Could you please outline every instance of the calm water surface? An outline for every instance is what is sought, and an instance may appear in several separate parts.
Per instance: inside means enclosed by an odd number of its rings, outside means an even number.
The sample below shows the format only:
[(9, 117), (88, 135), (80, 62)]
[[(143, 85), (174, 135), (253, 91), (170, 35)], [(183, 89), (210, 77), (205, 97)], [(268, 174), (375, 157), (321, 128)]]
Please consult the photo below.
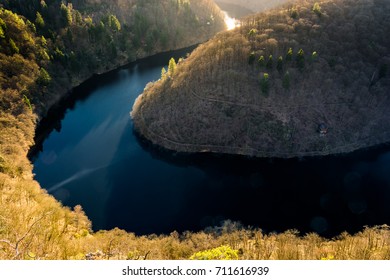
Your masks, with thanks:
[(324, 236), (333, 236), (344, 231), (355, 232), (360, 230), (366, 225), (390, 224), (390, 147), (385, 147), (344, 156), (309, 159), (281, 160), (253, 160), (241, 158), (200, 155), (188, 157), (163, 154), (149, 147), (134, 135), (132, 122), (129, 115), (134, 101), (148, 82), (158, 79), (163, 68), (171, 56), (179, 57), (187, 54), (188, 49), (148, 58), (113, 72), (93, 78), (74, 90), (70, 98), (55, 108), (38, 131), (38, 146), (32, 151), (35, 177), (46, 189), (65, 205), (72, 207), (80, 203), (92, 221), (94, 230), (118, 227), (138, 234), (165, 233), (188, 230), (197, 231), (210, 226), (218, 226), (223, 221), (228, 219), (261, 228), (267, 232), (297, 229), (303, 233), (315, 231)]

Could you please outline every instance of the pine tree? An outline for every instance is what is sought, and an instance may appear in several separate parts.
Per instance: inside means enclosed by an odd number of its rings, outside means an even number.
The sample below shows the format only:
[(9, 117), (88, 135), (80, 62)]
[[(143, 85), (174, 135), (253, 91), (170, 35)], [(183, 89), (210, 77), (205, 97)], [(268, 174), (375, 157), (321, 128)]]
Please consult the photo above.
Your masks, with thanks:
[(258, 61), (258, 63), (260, 67), (264, 67), (265, 65), (265, 59), (263, 55), (261, 55)]
[(281, 56), (280, 55), (277, 61), (277, 70), (281, 73), (283, 70), (283, 57)]
[(161, 71), (161, 79), (165, 79), (167, 75), (167, 72), (164, 66)]
[(174, 58), (171, 58), (169, 62), (168, 69), (168, 74), (171, 78), (174, 74), (176, 69), (176, 65), (177, 66)]
[(273, 67), (273, 57), (274, 56), (270, 55), (267, 62), (266, 66), (268, 69), (272, 69)]
[(287, 71), (284, 76), (283, 79), (283, 80), (282, 84), (285, 89), (289, 90), (290, 88), (290, 75), (288, 71)]
[(35, 22), (36, 24), (39, 28), (43, 28), (45, 25), (45, 24), (44, 20), (42, 16), (38, 11), (36, 14), (36, 18)]
[(269, 90), (269, 74), (264, 72), (263, 77), (261, 81), (261, 89), (264, 94), (267, 94)]
[(293, 52), (292, 48), (289, 48), (289, 49), (286, 55), (286, 61), (291, 61), (292, 60)]

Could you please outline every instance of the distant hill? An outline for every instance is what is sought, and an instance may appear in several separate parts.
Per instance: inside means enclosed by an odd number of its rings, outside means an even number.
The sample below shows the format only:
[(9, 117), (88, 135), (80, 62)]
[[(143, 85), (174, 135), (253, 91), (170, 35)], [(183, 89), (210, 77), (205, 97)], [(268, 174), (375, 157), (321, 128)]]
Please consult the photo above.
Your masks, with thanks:
[(176, 69), (145, 89), (134, 105), (132, 113), (136, 131), (156, 145), (179, 152), (209, 152), (283, 158), (343, 153), (390, 141), (390, 77), (389, 73), (390, 55), (390, 2), (383, 0), (330, 0), (321, 2), (311, 1), (300, 1), (244, 19), (242, 28), (218, 34), (214, 39), (196, 49), (190, 57), (179, 63)]

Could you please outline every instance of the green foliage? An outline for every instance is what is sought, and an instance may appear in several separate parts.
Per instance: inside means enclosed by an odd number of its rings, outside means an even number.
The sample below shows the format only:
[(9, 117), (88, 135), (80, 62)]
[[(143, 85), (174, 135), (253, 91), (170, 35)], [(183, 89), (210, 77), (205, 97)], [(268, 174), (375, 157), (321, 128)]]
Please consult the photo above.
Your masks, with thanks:
[(265, 59), (263, 55), (261, 55), (258, 61), (258, 63), (260, 67), (264, 67), (265, 65)]
[(260, 83), (261, 85), (261, 89), (264, 94), (267, 94), (269, 90), (269, 85), (270, 87), (269, 82), (270, 84), (269, 79), (269, 75), (268, 73), (264, 73)]
[(121, 30), (121, 25), (119, 21), (116, 16), (111, 14), (110, 16), (109, 14), (108, 20), (108, 24), (109, 26), (112, 30), (117, 32)]
[(40, 70), (40, 74), (37, 81), (38, 84), (45, 86), (49, 85), (52, 79), (48, 72), (42, 67)]
[(36, 12), (36, 16), (35, 23), (39, 28), (44, 28), (45, 24), (45, 22), (42, 16), (39, 12)]
[(312, 9), (315, 14), (320, 17), (322, 16), (321, 7), (319, 3), (318, 2), (314, 3), (314, 4)]
[(18, 54), (19, 52), (20, 51), (18, 47), (12, 38), (9, 39), (9, 43), (12, 53), (14, 54)]
[(300, 49), (297, 54), (296, 59), (298, 68), (302, 71), (305, 66), (305, 60), (304, 53), (303, 49)]
[(172, 58), (169, 60), (168, 71), (168, 75), (171, 77), (173, 77), (174, 73), (175, 73), (176, 69), (177, 66), (174, 58)]
[(250, 37), (254, 37), (258, 32), (258, 30), (253, 28), (254, 29), (252, 29), (248, 32), (248, 36)]
[(0, 25), (0, 39), (4, 39), (5, 37), (4, 31), (2, 27)]
[(73, 20), (72, 16), (72, 12), (70, 6), (67, 6), (63, 3), (62, 2), (60, 7), (63, 18), (63, 23), (64, 21), (65, 26), (68, 26), (72, 24)]
[(234, 250), (230, 247), (228, 246), (222, 246), (209, 250), (202, 251), (194, 254), (189, 258), (192, 260), (238, 260), (238, 250)]
[(165, 79), (167, 75), (167, 72), (164, 66), (161, 71), (161, 79)]
[(25, 95), (23, 95), (24, 101), (28, 107), (31, 111), (33, 110), (32, 107), (30, 99)]

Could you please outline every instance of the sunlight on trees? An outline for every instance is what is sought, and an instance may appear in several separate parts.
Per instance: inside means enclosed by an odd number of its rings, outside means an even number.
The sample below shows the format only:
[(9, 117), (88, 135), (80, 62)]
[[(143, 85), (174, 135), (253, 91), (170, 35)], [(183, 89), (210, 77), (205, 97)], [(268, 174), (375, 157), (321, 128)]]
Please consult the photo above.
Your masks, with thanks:
[(192, 260), (238, 260), (238, 250), (234, 250), (232, 249), (228, 246), (221, 246), (214, 249), (202, 251), (194, 254), (189, 258)]
[(174, 73), (175, 75), (176, 68), (177, 66), (174, 58), (172, 58), (169, 60), (168, 71), (168, 75), (171, 77), (173, 77)]

